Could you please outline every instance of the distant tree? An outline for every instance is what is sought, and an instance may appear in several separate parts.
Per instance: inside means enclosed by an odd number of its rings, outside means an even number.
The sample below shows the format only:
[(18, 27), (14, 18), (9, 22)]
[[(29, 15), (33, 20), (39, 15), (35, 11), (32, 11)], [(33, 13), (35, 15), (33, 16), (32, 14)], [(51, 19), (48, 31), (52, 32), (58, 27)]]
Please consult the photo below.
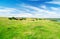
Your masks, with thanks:
[(42, 18), (39, 18), (39, 20), (42, 20)]
[(7, 19), (14, 20), (18, 20), (14, 17), (11, 17)]
[(20, 20), (26, 20), (26, 18), (20, 18)]
[(18, 18), (12, 17), (7, 19), (14, 20), (26, 20), (26, 18)]
[(14, 17), (12, 17), (12, 19), (17, 19)]
[(12, 20), (12, 18), (7, 18), (10, 20)]

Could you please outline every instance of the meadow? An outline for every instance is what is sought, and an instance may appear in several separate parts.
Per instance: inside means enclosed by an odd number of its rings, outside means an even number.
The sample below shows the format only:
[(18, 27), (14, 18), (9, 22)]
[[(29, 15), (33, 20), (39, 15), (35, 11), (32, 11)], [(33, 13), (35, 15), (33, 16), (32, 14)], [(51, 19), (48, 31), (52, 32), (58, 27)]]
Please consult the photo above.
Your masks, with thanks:
[(4, 18), (0, 17), (0, 39), (60, 39), (60, 22), (53, 21), (49, 20), (39, 20), (31, 21), (31, 19), (23, 20), (9, 20), (8, 18), (2, 17)]

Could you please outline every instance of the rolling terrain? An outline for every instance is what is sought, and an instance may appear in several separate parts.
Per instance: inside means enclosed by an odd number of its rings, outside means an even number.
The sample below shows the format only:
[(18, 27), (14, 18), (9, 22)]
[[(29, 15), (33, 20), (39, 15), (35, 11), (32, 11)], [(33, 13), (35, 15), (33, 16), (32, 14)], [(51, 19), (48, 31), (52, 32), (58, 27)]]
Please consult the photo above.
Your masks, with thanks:
[(37, 20), (33, 21), (29, 20), (9, 20), (8, 18), (4, 18), (0, 17), (0, 39), (60, 39), (60, 22), (57, 22), (49, 20)]

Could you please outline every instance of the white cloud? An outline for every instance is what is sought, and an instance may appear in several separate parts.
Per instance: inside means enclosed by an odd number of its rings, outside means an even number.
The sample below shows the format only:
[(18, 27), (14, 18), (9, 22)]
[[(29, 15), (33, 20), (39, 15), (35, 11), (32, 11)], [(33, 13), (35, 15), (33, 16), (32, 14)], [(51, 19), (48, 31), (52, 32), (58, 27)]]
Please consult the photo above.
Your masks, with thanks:
[(47, 3), (56, 4), (60, 5), (60, 1), (54, 1), (50, 2)]
[(60, 8), (52, 7), (50, 8), (55, 11), (60, 9)]
[(15, 14), (14, 17), (32, 17), (33, 15), (29, 13), (22, 13), (18, 14)]
[[(23, 7), (22, 9), (24, 10), (22, 10), (20, 9), (19, 11), (18, 9), (15, 8), (4, 8), (4, 9), (0, 9), (0, 16), (3, 16), (3, 17), (10, 17), (13, 16), (13, 17), (58, 18), (60, 17), (60, 11), (57, 10), (60, 10), (59, 8), (51, 7), (52, 11), (46, 9), (41, 9), (37, 7), (34, 7), (34, 6), (29, 6), (29, 5), (22, 4), (21, 6)], [(45, 5), (43, 6), (43, 8), (47, 8), (47, 7), (45, 7)], [(14, 14), (12, 12), (15, 12)], [(16, 11), (18, 11), (16, 12)], [(15, 14), (16, 13), (16, 14)]]
[(44, 5), (39, 6), (44, 9), (46, 9), (48, 8)]
[[(1, 8), (0, 9), (0, 17), (31, 17), (33, 15), (28, 13), (27, 14), (27, 9), (26, 11), (22, 10), (20, 10), (13, 8), (9, 8), (3, 7)], [(11, 12), (16, 12), (14, 14)]]
[(2, 8), (4, 9), (0, 8), (0, 13), (5, 13), (9, 12), (7, 13), (12, 12), (17, 9), (11, 8)]
[[(37, 7), (27, 5), (26, 7), (24, 4), (24, 7), (30, 9), (32, 9), (36, 12), (31, 12), (34, 13), (35, 18), (36, 17), (43, 17), (47, 18), (45, 17), (50, 18), (56, 18), (60, 17), (60, 13), (58, 13), (58, 10), (60, 10), (59, 8), (51, 7), (52, 11), (50, 10), (44, 9), (46, 10), (42, 9), (41, 9)], [(47, 8), (45, 6), (42, 8)]]
[(53, 0), (49, 2), (46, 3), (56, 4), (60, 5), (60, 0)]
[(60, 8), (58, 7), (59, 8), (55, 7), (50, 7), (52, 11), (58, 14), (59, 16), (60, 14)]

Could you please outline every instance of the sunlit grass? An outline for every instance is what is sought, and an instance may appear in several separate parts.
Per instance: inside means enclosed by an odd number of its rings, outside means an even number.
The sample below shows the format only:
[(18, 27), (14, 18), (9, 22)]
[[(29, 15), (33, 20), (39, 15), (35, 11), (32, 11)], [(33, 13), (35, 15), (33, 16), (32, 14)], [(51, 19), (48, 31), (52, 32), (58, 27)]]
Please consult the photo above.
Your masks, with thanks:
[(10, 20), (7, 18), (0, 18), (0, 39), (60, 39), (60, 25), (56, 22), (55, 22), (48, 20), (37, 20), (33, 21), (29, 20), (21, 20), (23, 21), (19, 20)]

